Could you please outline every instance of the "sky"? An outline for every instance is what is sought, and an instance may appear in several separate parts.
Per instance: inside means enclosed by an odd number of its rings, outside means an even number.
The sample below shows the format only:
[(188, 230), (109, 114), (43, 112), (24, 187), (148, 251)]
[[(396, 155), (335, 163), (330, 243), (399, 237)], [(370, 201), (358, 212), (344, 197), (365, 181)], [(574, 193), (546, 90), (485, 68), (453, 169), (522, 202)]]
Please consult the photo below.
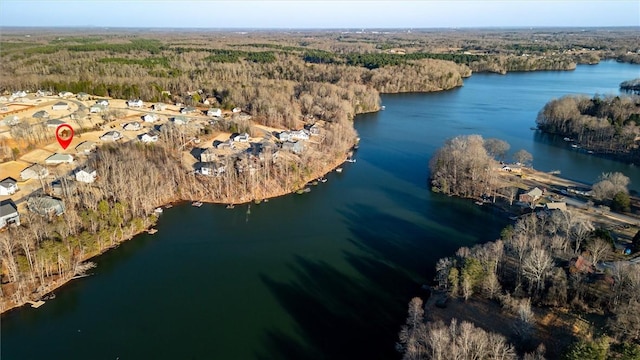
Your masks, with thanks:
[(78, 0), (71, 1), (55, 0), (42, 1), (30, 0), (0, 0), (0, 26), (83, 27), (89, 26), (100, 27), (205, 28), (414, 28), (523, 27), (556, 27), (640, 26), (640, 0), (570, 1), (537, 0), (469, 1), (458, 0), (368, 1), (314, 1), (310, 0), (264, 1), (171, 1), (115, 0), (108, 1)]

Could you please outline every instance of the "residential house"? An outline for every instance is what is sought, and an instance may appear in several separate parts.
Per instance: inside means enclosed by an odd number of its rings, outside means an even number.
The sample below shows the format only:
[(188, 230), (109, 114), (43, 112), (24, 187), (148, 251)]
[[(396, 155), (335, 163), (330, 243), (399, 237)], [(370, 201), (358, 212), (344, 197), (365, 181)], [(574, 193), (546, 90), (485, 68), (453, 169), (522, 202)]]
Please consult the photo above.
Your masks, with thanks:
[(282, 145), (282, 149), (288, 151), (290, 151), (296, 154), (300, 154), (304, 151), (304, 147), (303, 143), (299, 141), (297, 142), (285, 141)]
[(239, 113), (243, 110), (239, 107), (236, 107), (232, 109), (232, 113)]
[(74, 182), (65, 182), (64, 185), (60, 179), (59, 179), (52, 182), (50, 186), (51, 188), (51, 192), (49, 195), (60, 197), (62, 196), (67, 197), (71, 196), (76, 193), (77, 187)]
[(144, 104), (142, 100), (138, 99), (135, 99), (127, 101), (127, 106), (131, 107), (142, 108)]
[(212, 108), (207, 111), (207, 116), (214, 117), (218, 117), (222, 116), (222, 112), (221, 109), (217, 108)]
[(225, 172), (226, 168), (225, 166), (220, 164), (216, 162), (207, 162), (202, 164), (199, 170), (199, 173), (203, 175), (210, 176), (219, 176), (223, 173)]
[(105, 141), (116, 141), (122, 138), (122, 134), (120, 132), (116, 131), (110, 131), (100, 136), (100, 140)]
[(45, 164), (54, 165), (64, 163), (69, 163), (69, 164), (73, 162), (73, 156), (69, 154), (57, 153), (55, 153), (47, 158), (46, 160), (45, 158)]
[(0, 228), (3, 228), (9, 225), (13, 225), (20, 226), (20, 219), (17, 207), (11, 199), (7, 199), (0, 202)]
[(89, 108), (90, 113), (101, 113), (105, 111), (107, 106), (99, 104), (94, 104)]
[(16, 91), (18, 92), (14, 92), (11, 96), (14, 98), (22, 98), (27, 96), (27, 93), (24, 91)]
[(235, 147), (234, 142), (230, 139), (228, 140), (223, 142), (219, 142), (215, 144), (214, 145), (216, 149), (227, 149), (225, 148), (231, 149), (235, 149)]
[(48, 169), (38, 164), (35, 164), (22, 170), (20, 176), (22, 180), (37, 179), (42, 179), (46, 178), (49, 174), (49, 173)]
[(549, 212), (556, 210), (564, 211), (568, 211), (567, 210), (566, 202), (552, 202), (550, 203), (546, 203), (544, 209)]
[(180, 113), (184, 115), (187, 114), (189, 114), (197, 112), (197, 109), (195, 107), (191, 106), (188, 106), (181, 109)]
[(96, 105), (99, 105), (105, 107), (109, 106), (109, 101), (106, 99), (101, 99), (96, 101)]
[(52, 110), (57, 110), (55, 111), (64, 110), (68, 110), (69, 108), (69, 107), (68, 103), (64, 102), (58, 102), (52, 106)]
[(525, 203), (532, 205), (542, 197), (543, 193), (543, 191), (537, 187), (536, 187), (523, 194), (519, 194), (519, 201)]
[(315, 136), (320, 135), (321, 128), (317, 123), (312, 125), (308, 128), (309, 133), (311, 136)]
[(93, 183), (95, 180), (97, 176), (97, 171), (87, 166), (79, 170), (75, 173), (76, 180), (79, 182), (89, 183)]
[(66, 124), (67, 123), (63, 121), (58, 119), (51, 119), (46, 121), (46, 126), (49, 128), (56, 128), (61, 125), (64, 124)]
[(20, 123), (20, 120), (18, 116), (16, 115), (8, 115), (10, 116), (6, 116), (1, 122), (0, 120), (0, 125), (8, 126), (12, 126), (16, 125)]
[(244, 134), (240, 134), (234, 137), (233, 140), (237, 142), (248, 142), (250, 137), (248, 133), (242, 133)]
[(89, 99), (89, 94), (88, 94), (84, 92), (79, 92), (76, 96), (77, 99), (84, 101)]
[(150, 131), (150, 132), (140, 135), (139, 138), (143, 143), (148, 143), (157, 142), (159, 138), (158, 133), (154, 131)]
[(215, 148), (207, 148), (200, 153), (200, 161), (203, 163), (213, 162), (217, 160), (218, 159), (218, 155), (215, 150)]
[(127, 131), (137, 131), (141, 129), (141, 124), (138, 122), (130, 122), (123, 125), (123, 129)]
[(9, 100), (4, 96), (0, 96), (0, 102), (6, 102)]
[(49, 118), (49, 115), (50, 116), (48, 112), (44, 110), (40, 110), (32, 115), (33, 119), (34, 118), (40, 119)]
[(158, 111), (165, 111), (167, 108), (167, 104), (161, 103), (156, 103), (152, 105), (153, 110)]
[(49, 96), (51, 95), (51, 92), (43, 90), (38, 90), (36, 93), (36, 97), (40, 97)]
[(77, 145), (75, 149), (78, 153), (87, 154), (88, 154), (92, 151), (97, 147), (96, 143), (92, 141), (85, 141)]
[(184, 125), (189, 123), (190, 119), (186, 117), (182, 116), (177, 116), (173, 118), (173, 121), (175, 125)]
[(33, 212), (42, 215), (54, 215), (54, 214), (58, 216), (63, 214), (65, 210), (64, 204), (62, 200), (58, 199), (48, 196), (36, 196), (28, 199), (27, 204), (28, 209)]
[(10, 177), (8, 177), (0, 181), (0, 196), (12, 195), (13, 194), (17, 191), (19, 190), (16, 180)]
[(284, 141), (304, 140), (308, 140), (309, 138), (309, 132), (306, 130), (298, 130), (296, 131), (284, 131), (279, 134), (278, 135), (279, 140)]
[(67, 91), (62, 91), (64, 92), (61, 92), (57, 95), (61, 98), (66, 98), (74, 96), (75, 95), (71, 92)]
[(149, 113), (143, 116), (143, 120), (146, 122), (152, 123), (158, 120), (159, 118), (160, 117), (156, 114), (154, 113)]

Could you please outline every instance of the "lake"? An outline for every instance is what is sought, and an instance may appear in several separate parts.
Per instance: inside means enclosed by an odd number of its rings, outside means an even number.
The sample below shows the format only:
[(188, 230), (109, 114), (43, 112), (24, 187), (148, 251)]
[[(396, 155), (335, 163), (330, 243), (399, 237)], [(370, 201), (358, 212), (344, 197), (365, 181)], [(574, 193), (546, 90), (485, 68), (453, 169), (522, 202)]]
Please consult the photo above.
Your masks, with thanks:
[(231, 210), (208, 204), (198, 208), (183, 204), (164, 211), (155, 235), (142, 234), (94, 260), (98, 265), (92, 276), (73, 281), (56, 292), (57, 298), (36, 309), (25, 307), (2, 315), (1, 359), (306, 359), (399, 358), (393, 347), (410, 299), (419, 294), (421, 285), (432, 280), (436, 259), (453, 254), (457, 248), (496, 239), (501, 229), (510, 222), (505, 216), (462, 200), (431, 193), (428, 184), (428, 161), (435, 150), (450, 136), (476, 133), (509, 141), (512, 153), (521, 148), (533, 153), (535, 169), (561, 170), (564, 177), (591, 183), (603, 172), (621, 171), (632, 179), (632, 189), (640, 190), (639, 168), (575, 151), (563, 141), (531, 130), (538, 112), (548, 100), (567, 94), (617, 94), (619, 82), (640, 76), (640, 66), (605, 61), (597, 66), (580, 66), (572, 72), (511, 73), (506, 75), (474, 74), (462, 88), (439, 93), (384, 95), (385, 112), (357, 116), (355, 124), (362, 140), (353, 164), (345, 164), (343, 173), (330, 173), (328, 182), (312, 188), (312, 193), (281, 197), (259, 205), (237, 206)]

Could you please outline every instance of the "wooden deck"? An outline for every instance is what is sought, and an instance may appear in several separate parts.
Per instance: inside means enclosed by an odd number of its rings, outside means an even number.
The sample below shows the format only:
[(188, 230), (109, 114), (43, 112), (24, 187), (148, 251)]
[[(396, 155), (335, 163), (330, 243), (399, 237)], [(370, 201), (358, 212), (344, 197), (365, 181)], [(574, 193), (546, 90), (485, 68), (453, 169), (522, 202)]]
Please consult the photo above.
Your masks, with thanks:
[(37, 301), (27, 301), (27, 303), (31, 304), (31, 307), (35, 308), (39, 308), (41, 306), (45, 304), (45, 301), (39, 300)]

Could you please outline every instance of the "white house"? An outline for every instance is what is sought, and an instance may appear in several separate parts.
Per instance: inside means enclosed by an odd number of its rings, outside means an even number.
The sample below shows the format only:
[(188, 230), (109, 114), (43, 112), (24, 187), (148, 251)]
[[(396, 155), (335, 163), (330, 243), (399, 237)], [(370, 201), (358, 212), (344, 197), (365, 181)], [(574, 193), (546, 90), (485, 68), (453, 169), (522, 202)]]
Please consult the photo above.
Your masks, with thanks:
[(116, 131), (110, 131), (100, 136), (100, 140), (105, 141), (114, 141), (118, 140), (122, 138), (122, 134), (120, 132)]
[(22, 170), (20, 176), (22, 180), (35, 179), (41, 179), (45, 178), (49, 175), (49, 171), (44, 167), (40, 165), (36, 164), (33, 165)]
[(47, 158), (46, 160), (45, 158), (45, 164), (49, 164), (52, 165), (64, 163), (69, 163), (69, 164), (73, 162), (73, 156), (69, 154), (55, 153)]
[(106, 110), (106, 106), (98, 104), (95, 104), (91, 106), (89, 110), (91, 114), (92, 113), (100, 113)]
[(157, 134), (151, 133), (145, 133), (139, 137), (140, 141), (144, 142), (145, 143), (157, 142), (158, 140), (159, 139)]
[(167, 109), (167, 104), (161, 103), (157, 103), (153, 104), (153, 110), (158, 111), (163, 111)]
[(76, 97), (77, 99), (82, 100), (88, 100), (89, 96), (90, 95), (84, 92), (81, 92), (76, 95)]
[(0, 125), (3, 125), (10, 126), (16, 125), (21, 122), (20, 121), (19, 117), (16, 115), (8, 115), (10, 116), (6, 116), (1, 122), (0, 120)]
[(58, 102), (52, 106), (52, 110), (68, 110), (69, 108), (69, 107), (68, 103), (64, 102)]
[(201, 167), (199, 173), (203, 175), (210, 176), (219, 176), (223, 173), (225, 172), (226, 168), (225, 166), (214, 162), (210, 162), (208, 163), (204, 163)]
[(19, 189), (17, 185), (17, 181), (10, 177), (8, 177), (0, 181), (0, 196), (5, 195), (11, 195), (18, 191)]
[(106, 99), (101, 99), (96, 101), (96, 105), (105, 106), (103, 107), (109, 106), (109, 101)]
[(190, 120), (186, 117), (182, 116), (177, 116), (173, 118), (173, 120), (174, 124), (179, 125), (184, 125), (188, 123), (189, 121)]
[(233, 138), (234, 141), (239, 142), (248, 142), (250, 137), (248, 133), (245, 133), (238, 135)]
[(291, 140), (308, 140), (309, 138), (309, 133), (307, 130), (301, 129), (303, 130), (291, 131), (289, 135), (290, 139)]
[(207, 111), (207, 116), (214, 117), (218, 117), (222, 116), (222, 112), (221, 109), (217, 108), (212, 108)]
[(6, 102), (9, 100), (4, 96), (0, 96), (0, 102)]
[(57, 95), (61, 98), (65, 98), (72, 97), (74, 94), (68, 91), (65, 91), (61, 92)]
[(6, 226), (11, 224), (20, 225), (20, 220), (16, 205), (11, 199), (0, 201), (0, 228), (6, 227)]
[(95, 180), (97, 176), (97, 171), (88, 167), (85, 167), (85, 168), (78, 170), (75, 175), (77, 181), (80, 182), (89, 183), (93, 183)]
[(139, 122), (130, 122), (123, 125), (123, 129), (127, 131), (136, 131), (141, 129), (141, 126)]
[(144, 115), (143, 119), (145, 122), (149, 122), (151, 123), (156, 121), (160, 118), (159, 117), (157, 114), (151, 113), (147, 113), (149, 114)]
[(184, 107), (186, 108), (181, 109), (180, 113), (183, 114), (188, 114), (192, 113), (197, 112), (197, 109), (195, 107), (191, 106)]
[(232, 113), (239, 113), (243, 110), (239, 107), (236, 107), (232, 109)]
[(142, 100), (138, 99), (133, 99), (135, 100), (131, 100), (127, 101), (127, 106), (131, 107), (135, 107), (139, 108), (143, 107), (144, 104)]
[(20, 98), (28, 96), (26, 95), (28, 94), (24, 91), (16, 91), (18, 92), (14, 92), (12, 95), (13, 98)]
[(96, 143), (92, 141), (85, 141), (77, 145), (75, 149), (78, 153), (87, 154), (88, 154), (97, 147)]

